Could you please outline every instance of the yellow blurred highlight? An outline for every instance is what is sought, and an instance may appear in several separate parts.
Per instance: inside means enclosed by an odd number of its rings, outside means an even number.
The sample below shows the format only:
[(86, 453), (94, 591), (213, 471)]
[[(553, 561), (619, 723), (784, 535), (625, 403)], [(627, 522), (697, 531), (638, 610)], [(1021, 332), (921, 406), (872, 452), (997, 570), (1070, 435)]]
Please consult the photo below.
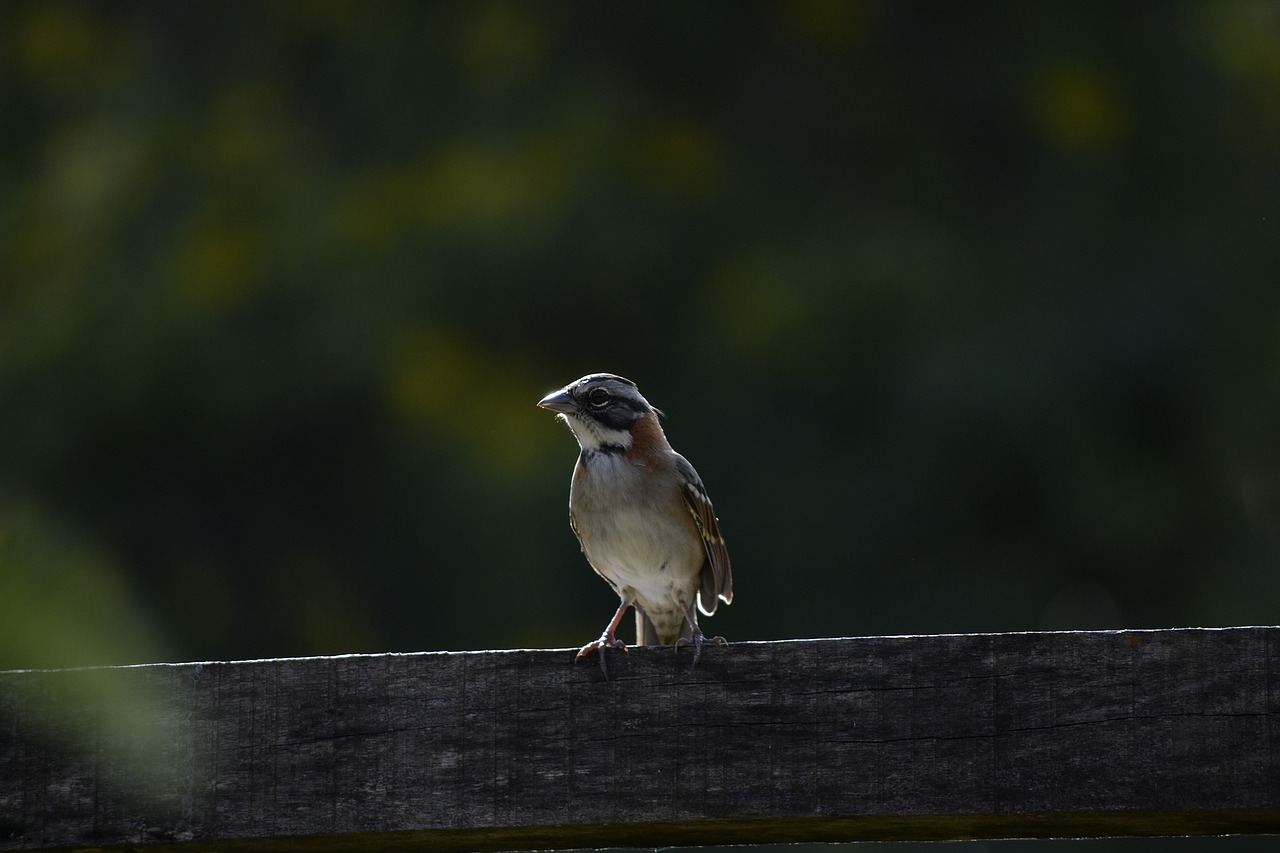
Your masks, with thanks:
[(548, 384), (523, 366), (537, 362), (520, 354), (487, 352), (448, 330), (426, 328), (417, 330), (401, 341), (391, 362), (387, 385), (388, 402), (393, 411), (422, 434), (422, 441), (443, 440), (470, 451), (473, 469), (498, 481), (532, 474), (551, 437), (531, 427), (538, 414), (535, 403)]
[(260, 238), (242, 227), (200, 221), (193, 223), (184, 240), (179, 244), (172, 283), (176, 292), (188, 306), (201, 311), (220, 313), (233, 309), (243, 303), (256, 288), (258, 282), (257, 271), (262, 268)]
[(537, 177), (530, 164), (521, 160), (516, 152), (506, 153), (470, 146), (457, 146), (442, 153), (419, 185), (421, 209), (429, 219), (440, 221), (490, 221), (519, 214), (537, 206), (538, 198), (534, 186)]
[(574, 149), (552, 133), (533, 135), (515, 143), (455, 142), (421, 161), (401, 167), (365, 173), (353, 179), (336, 212), (338, 234), (366, 248), (384, 248), (414, 229), (454, 228), (482, 230), (517, 227), (524, 229), (554, 222), (561, 215), (573, 186)]
[(405, 229), (414, 219), (410, 195), (407, 191), (409, 176), (407, 170), (379, 169), (358, 174), (352, 178), (335, 205), (333, 213), (333, 229), (345, 242), (367, 249), (379, 251), (387, 249), (394, 241), (402, 236)]
[(87, 17), (82, 8), (67, 3), (50, 3), (30, 5), (31, 14), (22, 24), (19, 31), (20, 59), (29, 76), (38, 79), (61, 73), (81, 73), (91, 71), (94, 56), (99, 47), (100, 32), (97, 25)]
[(5, 48), (10, 49), (14, 60), (10, 63), (21, 79), (23, 88), (40, 97), (61, 98), (68, 96), (97, 97), (104, 93), (114, 92), (130, 82), (145, 51), (144, 36), (111, 14), (96, 14), (97, 6), (85, 3), (52, 2), (48, 3), (6, 4), (18, 11), (10, 20), (12, 33), (6, 31)]
[(657, 122), (640, 133), (640, 158), (641, 186), (671, 196), (695, 197), (708, 195), (720, 182), (722, 170), (722, 153), (717, 142), (707, 128), (693, 123), (668, 119)]
[(866, 28), (867, 4), (853, 0), (793, 0), (776, 7), (788, 29), (809, 43), (831, 50), (846, 49), (861, 40)]
[(546, 39), (541, 27), (525, 6), (508, 2), (491, 2), (478, 7), (463, 24), (458, 43), (461, 61), (474, 81), (484, 87), (495, 87), (526, 80), (537, 71), (546, 52)]
[(1256, 78), (1270, 85), (1273, 99), (1280, 95), (1280, 5), (1273, 2), (1237, 2), (1233, 3), (1210, 3), (1199, 5), (1199, 11), (1204, 17), (1213, 59), (1220, 69), (1235, 76)]
[(1033, 83), (1032, 108), (1035, 118), (1046, 135), (1058, 146), (1070, 151), (1084, 153), (1109, 149), (1117, 143), (1126, 130), (1125, 112), (1119, 96), (1107, 78), (1092, 69), (1074, 66), (1054, 68), (1041, 76)]
[(49, 141), (41, 187), (44, 193), (37, 203), (45, 205), (62, 240), (69, 241), (110, 233), (121, 219), (131, 214), (139, 196), (150, 190), (151, 177), (148, 170), (149, 142), (140, 130), (123, 120), (105, 116), (96, 119), (64, 126)]
[(277, 178), (282, 165), (297, 159), (304, 150), (302, 134), (288, 122), (289, 111), (278, 90), (270, 86), (258, 83), (231, 90), (216, 100), (209, 118), (209, 130), (204, 141), (205, 159), (201, 166), (215, 170), (240, 174), (270, 186)]

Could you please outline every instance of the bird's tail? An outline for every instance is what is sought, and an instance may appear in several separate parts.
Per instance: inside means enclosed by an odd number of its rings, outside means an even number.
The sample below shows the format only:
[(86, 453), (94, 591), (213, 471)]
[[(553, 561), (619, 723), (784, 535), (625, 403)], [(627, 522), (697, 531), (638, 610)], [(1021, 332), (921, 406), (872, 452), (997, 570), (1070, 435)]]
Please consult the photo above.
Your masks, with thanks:
[(653, 624), (640, 608), (636, 608), (635, 611), (637, 640), (636, 645), (642, 646), (658, 644), (657, 632)]
[[(646, 614), (636, 606), (635, 610), (637, 639), (635, 644), (640, 646), (657, 645), (661, 643), (655, 627)], [(692, 639), (692, 630), (687, 620), (683, 626), (680, 636), (686, 639)], [(696, 611), (694, 616), (696, 620)]]

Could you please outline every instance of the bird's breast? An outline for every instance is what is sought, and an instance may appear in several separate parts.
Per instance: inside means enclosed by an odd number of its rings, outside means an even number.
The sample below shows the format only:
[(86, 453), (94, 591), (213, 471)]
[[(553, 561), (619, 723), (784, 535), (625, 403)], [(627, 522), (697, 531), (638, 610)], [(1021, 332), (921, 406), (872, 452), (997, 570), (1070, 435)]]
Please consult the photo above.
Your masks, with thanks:
[(591, 465), (581, 465), (574, 478), (570, 503), (584, 551), (593, 568), (620, 589), (632, 589), (637, 597), (654, 601), (676, 599), (691, 601), (696, 590), (704, 553), (701, 539), (674, 482), (645, 476), (621, 454), (593, 459)]

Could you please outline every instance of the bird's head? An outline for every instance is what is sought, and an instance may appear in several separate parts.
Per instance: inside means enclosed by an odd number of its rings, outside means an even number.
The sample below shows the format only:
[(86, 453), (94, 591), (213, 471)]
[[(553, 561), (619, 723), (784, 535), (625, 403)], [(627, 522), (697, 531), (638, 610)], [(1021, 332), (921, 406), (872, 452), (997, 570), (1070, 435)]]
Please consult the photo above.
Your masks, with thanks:
[(648, 403), (638, 390), (634, 382), (616, 375), (605, 373), (598, 373), (585, 376), (542, 398), (537, 405), (554, 412), (569, 426), (584, 451), (623, 452), (631, 448), (633, 440), (632, 428), (642, 419), (655, 416), (659, 412)]

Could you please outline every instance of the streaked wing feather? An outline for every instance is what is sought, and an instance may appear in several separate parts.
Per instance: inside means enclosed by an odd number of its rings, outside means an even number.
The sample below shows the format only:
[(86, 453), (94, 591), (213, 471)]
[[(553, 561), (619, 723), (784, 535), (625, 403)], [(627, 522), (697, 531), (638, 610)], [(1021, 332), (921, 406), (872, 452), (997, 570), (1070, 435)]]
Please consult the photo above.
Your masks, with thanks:
[(699, 606), (703, 613), (710, 615), (715, 612), (719, 598), (730, 604), (733, 598), (731, 565), (728, 553), (712, 503), (696, 470), (681, 456), (677, 456), (677, 468), (681, 476), (682, 495), (702, 538), (707, 557), (700, 580)]

